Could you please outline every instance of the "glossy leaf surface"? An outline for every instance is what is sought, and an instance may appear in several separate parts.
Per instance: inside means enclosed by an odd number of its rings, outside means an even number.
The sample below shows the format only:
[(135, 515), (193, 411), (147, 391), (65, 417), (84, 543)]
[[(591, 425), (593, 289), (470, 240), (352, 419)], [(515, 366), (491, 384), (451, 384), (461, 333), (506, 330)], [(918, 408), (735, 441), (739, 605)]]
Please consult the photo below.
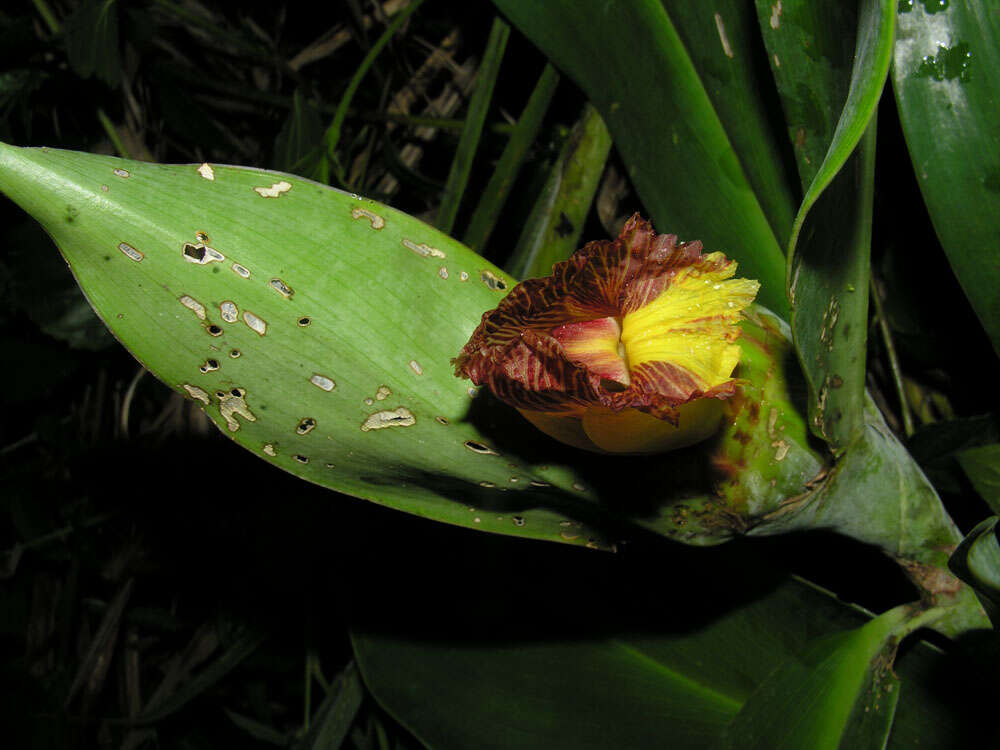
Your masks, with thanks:
[(905, 607), (887, 612), (856, 629), (819, 639), (809, 645), (802, 654), (789, 659), (765, 680), (746, 702), (728, 730), (725, 746), (730, 748), (803, 749), (813, 750), (884, 747), (889, 735), (899, 694), (899, 681), (891, 670), (892, 631), (906, 616)]
[[(829, 130), (829, 122), (811, 123), (812, 135), (797, 121), (788, 122), (799, 151), (800, 175), (810, 181), (794, 224), (788, 259), (788, 293), (792, 308), (792, 329), (810, 391), (810, 426), (839, 453), (862, 431), (871, 219), (874, 178), (875, 112), (888, 71), (894, 35), (894, 9), (891, 0), (864, 0), (858, 14), (853, 68), (847, 85), (847, 70), (836, 67), (843, 58), (841, 40), (854, 29), (820, 24), (820, 13), (807, 3), (782, 4), (762, 24), (787, 114), (794, 118), (804, 117), (803, 96), (819, 103), (820, 112), (837, 112), (841, 102), (840, 91), (846, 88), (846, 99), (820, 165), (813, 174), (812, 165), (824, 145), (819, 134)], [(828, 58), (813, 51), (828, 48), (840, 52)]]
[[(537, 3), (532, 0), (496, 0), (497, 7), (559, 68), (582, 88), (607, 124), (615, 144), (627, 164), (630, 176), (658, 231), (678, 234), (684, 240), (701, 239), (708, 250), (719, 250), (740, 261), (740, 274), (761, 281), (760, 302), (784, 316), (788, 310), (783, 291), (783, 256), (778, 236), (748, 176), (754, 154), (737, 151), (728, 131), (738, 127), (746, 131), (741, 140), (755, 153), (771, 153), (769, 126), (757, 118), (757, 109), (747, 110), (734, 103), (730, 111), (736, 122), (721, 119), (697, 62), (711, 60), (722, 76), (740, 77), (743, 60), (734, 58), (745, 36), (734, 29), (732, 41), (728, 39), (724, 17), (711, 51), (694, 58), (685, 47), (684, 35), (666, 8), (655, 0), (632, 0), (610, 4), (593, 0)], [(718, 25), (712, 8), (700, 3), (679, 17), (697, 19), (699, 29), (690, 31), (692, 40), (707, 36), (704, 28)], [(764, 160), (753, 168), (761, 175), (779, 169), (778, 164)], [(763, 180), (768, 185), (779, 185), (782, 178), (772, 175)]]
[[(398, 211), (288, 175), (219, 165), (161, 166), (78, 153), (4, 147), (0, 156), (0, 187), (41, 221), (65, 255), (88, 298), (113, 333), (157, 376), (180, 393), (201, 403), (222, 431), (263, 459), (312, 482), (440, 520), (501, 532), (583, 543), (596, 536), (584, 529), (571, 540), (560, 536), (565, 515), (555, 507), (594, 507), (573, 484), (581, 480), (561, 467), (542, 470), (497, 452), (467, 382), (454, 377), (449, 359), (459, 351), (484, 310), (495, 305), (513, 282), (505, 274), (443, 234)], [(530, 482), (565, 485), (545, 494)], [(492, 507), (496, 512), (478, 516), (468, 506)]]
[(938, 236), (955, 273), (995, 348), (1000, 353), (1000, 236), (996, 230), (1000, 207), (1000, 130), (997, 125), (997, 112), (1000, 107), (1000, 83), (995, 72), (1000, 68), (1000, 17), (992, 0), (932, 3), (903, 0), (899, 1), (898, 36), (893, 62), (893, 82), (904, 133), (920, 188)]
[[(786, 326), (767, 311), (754, 307), (743, 324), (742, 393), (726, 402), (730, 418), (717, 436), (700, 446), (651, 459), (585, 455), (552, 442), (529, 426), (517, 413), (454, 377), (451, 363), (485, 310), (496, 305), (513, 280), (462, 246), (411, 217), (375, 203), (288, 175), (243, 168), (206, 165), (162, 166), (69, 152), (3, 147), (0, 186), (43, 224), (58, 244), (101, 318), (147, 367), (177, 391), (200, 402), (222, 431), (263, 459), (306, 480), (416, 514), (477, 529), (590, 546), (608, 545), (628, 526), (640, 525), (691, 544), (714, 544), (744, 532), (789, 497), (801, 495), (823, 471), (825, 458), (810, 442), (798, 407), (800, 389)], [(668, 486), (658, 479), (666, 471), (674, 478)]]
[[(427, 745), (442, 750), (467, 747), (572, 748), (636, 747), (707, 748), (722, 740), (727, 724), (775, 672), (800, 667), (822, 639), (850, 636), (868, 621), (868, 615), (821, 590), (763, 567), (747, 545), (723, 547), (710, 553), (681, 547), (658, 547), (656, 555), (646, 555), (637, 548), (622, 556), (590, 555), (538, 545), (528, 548), (515, 540), (482, 538), (474, 549), (462, 550), (465, 572), (455, 573), (453, 549), (431, 549), (405, 568), (377, 573), (351, 608), (356, 618), (352, 636), (360, 672), (376, 700)], [(964, 728), (933, 691), (942, 677), (942, 655), (923, 644), (915, 644), (894, 667), (904, 688), (883, 697), (901, 696), (890, 746), (904, 748), (919, 742), (934, 747), (976, 736), (976, 727)], [(856, 695), (847, 695), (845, 704), (826, 707), (851, 712)], [(802, 710), (792, 690), (788, 711)], [(426, 549), (425, 540), (413, 540), (413, 551)], [(663, 577), (661, 569), (684, 572)]]

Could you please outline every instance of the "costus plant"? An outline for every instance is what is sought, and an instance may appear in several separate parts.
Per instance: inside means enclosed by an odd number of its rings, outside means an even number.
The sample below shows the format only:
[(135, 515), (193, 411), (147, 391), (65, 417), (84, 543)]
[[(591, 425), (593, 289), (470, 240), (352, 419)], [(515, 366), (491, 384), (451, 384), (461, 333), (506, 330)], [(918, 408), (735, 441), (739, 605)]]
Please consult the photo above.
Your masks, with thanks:
[[(270, 169), (233, 165), (198, 147), (190, 163), (172, 164), (58, 148), (0, 144), (0, 191), (44, 228), (105, 327), (146, 369), (258, 460), (307, 483), (461, 529), (467, 545), (500, 552), (520, 579), (516, 592), (450, 590), (440, 579), (423, 583), (445, 617), (424, 628), (359, 605), (350, 613), (351, 662), (329, 683), (310, 655), (305, 682), (324, 686), (322, 705), (294, 732), (273, 729), (259, 699), (253, 716), (226, 711), (236, 728), (272, 745), (376, 747), (388, 720), (428, 747), (760, 747), (815, 748), (968, 747), (997, 733), (934, 693), (932, 672), (945, 664), (958, 683), (975, 684), (975, 663), (992, 664), (1000, 583), (998, 444), (991, 417), (950, 420), (942, 393), (906, 377), (895, 345), (912, 341), (892, 317), (906, 302), (872, 267), (916, 255), (899, 223), (878, 221), (902, 176), (875, 171), (888, 115), (901, 133), (935, 234), (924, 240), (949, 265), (991, 373), (1000, 347), (1000, 203), (997, 122), (1000, 21), (987, 0), (816, 2), (494, 0), (495, 20), (466, 85), (460, 123), (436, 114), (411, 125), (454, 129), (456, 152), (423, 217), (396, 193), (400, 179), (429, 184), (390, 142), (407, 96), (362, 117), (358, 102), (384, 102), (394, 89), (385, 59), (433, 9), (413, 0), (351, 15), (364, 54), (327, 111), (310, 93), (302, 68), (337, 49), (329, 39), (276, 68), (298, 82)], [(839, 580), (855, 583), (872, 575), (849, 557), (873, 549), (906, 578), (906, 594), (884, 591), (874, 613), (761, 558), (761, 548), (835, 531)], [(51, 9), (42, 13), (54, 40), (65, 36), (71, 70), (130, 96), (138, 69), (82, 53), (87, 37), (118, 45), (118, 5), (83, 2), (62, 29)], [(490, 128), (491, 101), (505, 85), (506, 46), (535, 47), (540, 68), (514, 125)], [(647, 586), (586, 601), (605, 564), (637, 547)], [(167, 696), (180, 677), (120, 721), (130, 748), (185, 703)], [(557, 88), (587, 105), (543, 159), (529, 155), (561, 115)], [(570, 579), (571, 600), (545, 606), (544, 566)], [(102, 634), (110, 654), (133, 586), (129, 579)], [(227, 654), (229, 670), (251, 655), (264, 639), (246, 637)], [(976, 509), (965, 536), (944, 491)], [(631, 208), (612, 196), (620, 172), (634, 191)], [(262, 64), (237, 31), (219, 39)], [(503, 145), (484, 169), (483, 144), (495, 135)], [(98, 110), (112, 146), (126, 150), (113, 123)], [(190, 691), (205, 690), (219, 676), (206, 667)], [(556, 628), (524, 625), (566, 609)], [(917, 323), (912, 343), (931, 338)]]

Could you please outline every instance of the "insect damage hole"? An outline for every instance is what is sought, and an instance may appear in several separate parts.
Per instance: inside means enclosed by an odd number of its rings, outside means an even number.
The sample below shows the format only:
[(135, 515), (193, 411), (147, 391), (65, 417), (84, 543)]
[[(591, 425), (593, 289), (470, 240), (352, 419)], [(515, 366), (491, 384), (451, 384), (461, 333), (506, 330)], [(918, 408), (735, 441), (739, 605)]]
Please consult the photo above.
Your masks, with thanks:
[(308, 464), (310, 459), (306, 456), (299, 454), (294, 454), (293, 459), (300, 463), (304, 464)]
[(270, 287), (287, 299), (289, 299), (294, 295), (294, 290), (280, 278), (272, 278), (269, 283)]
[(300, 327), (307, 327), (312, 324), (312, 319), (307, 316), (302, 316), (297, 321), (297, 325)]
[(312, 431), (316, 426), (316, 420), (308, 417), (300, 420), (296, 428), (296, 433), (299, 435), (305, 435)]
[(206, 310), (204, 305), (188, 295), (183, 295), (178, 298), (180, 303), (194, 313), (198, 319), (204, 321), (206, 318)]
[(480, 273), (480, 277), (483, 283), (490, 289), (496, 291), (503, 291), (507, 289), (507, 283), (489, 270), (482, 270)]
[(238, 308), (234, 302), (228, 300), (222, 302), (220, 305), (220, 316), (222, 320), (228, 323), (233, 323), (237, 321), (239, 316)]
[(405, 407), (398, 407), (397, 409), (380, 411), (372, 414), (368, 416), (361, 426), (361, 430), (365, 432), (392, 427), (407, 427), (415, 424), (415, 417), (409, 409)]
[(241, 355), (241, 351), (238, 349), (233, 349), (229, 352), (229, 356), (233, 359), (239, 358)]
[(268, 323), (250, 311), (244, 311), (243, 317), (244, 321), (248, 327), (260, 336), (266, 336), (267, 324)]
[(195, 234), (196, 240), (200, 243), (207, 244), (210, 242), (210, 238), (208, 234), (202, 231), (196, 231)]
[(361, 218), (365, 218), (369, 219), (371, 228), (375, 230), (380, 230), (385, 227), (385, 222), (384, 218), (373, 212), (367, 209), (356, 207), (351, 210), (352, 218), (356, 220)]
[(182, 248), (182, 257), (188, 262), (201, 265), (206, 265), (213, 262), (221, 262), (225, 260), (225, 256), (213, 248), (199, 242), (198, 244), (185, 243)]
[(499, 453), (486, 445), (476, 441), (469, 440), (464, 443), (466, 448), (474, 452), (484, 455), (500, 455)]
[(204, 374), (214, 371), (219, 369), (220, 365), (218, 361), (214, 359), (207, 359), (199, 368), (200, 372)]
[(118, 245), (118, 249), (125, 255), (132, 260), (136, 262), (141, 262), (144, 258), (144, 254), (127, 243), (122, 242)]
[(130, 177), (129, 171), (122, 168), (113, 168), (113, 174), (118, 177), (126, 179)]
[(206, 327), (206, 331), (210, 336), (217, 337), (222, 335), (223, 329), (217, 325), (212, 324)]
[(292, 189), (292, 185), (288, 182), (283, 180), (272, 184), (270, 187), (254, 187), (253, 190), (263, 198), (276, 198)]
[(240, 429), (241, 425), (236, 416), (242, 417), (249, 422), (253, 422), (257, 419), (246, 402), (246, 390), (240, 387), (236, 387), (227, 392), (219, 390), (215, 395), (219, 400), (220, 414), (226, 422), (229, 431), (234, 432)]
[(332, 391), (336, 386), (335, 382), (327, 376), (319, 374), (313, 374), (309, 379), (312, 384), (324, 391)]

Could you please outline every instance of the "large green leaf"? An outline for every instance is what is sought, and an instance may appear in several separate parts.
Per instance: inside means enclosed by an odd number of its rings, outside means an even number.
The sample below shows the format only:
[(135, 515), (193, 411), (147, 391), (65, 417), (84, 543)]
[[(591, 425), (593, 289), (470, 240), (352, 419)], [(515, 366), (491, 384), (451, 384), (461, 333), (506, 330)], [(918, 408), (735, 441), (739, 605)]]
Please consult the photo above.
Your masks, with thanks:
[[(778, 152), (761, 106), (746, 95), (732, 93), (746, 82), (750, 34), (736, 25), (748, 23), (748, 14), (737, 11), (738, 3), (725, 3), (718, 12), (703, 3), (680, 5), (676, 18), (656, 0), (629, 0), (612, 4), (596, 0), (563, 0), (541, 3), (530, 0), (495, 0), (507, 17), (586, 93), (603, 118), (628, 167), (629, 175), (659, 231), (676, 233), (686, 240), (701, 239), (709, 250), (722, 250), (741, 263), (741, 274), (761, 280), (760, 302), (784, 316), (789, 312), (783, 291), (783, 258), (779, 239), (788, 192), (782, 189), (780, 161), (769, 156)], [(709, 37), (709, 28), (716, 29), (712, 47), (693, 56), (684, 45)], [(769, 194), (776, 230), (755, 190), (758, 185)], [(733, 104), (717, 109), (714, 102), (731, 100)]]
[(853, 630), (814, 641), (801, 655), (789, 659), (763, 682), (747, 701), (728, 729), (725, 746), (733, 748), (824, 750), (884, 747), (889, 735), (899, 694), (899, 681), (890, 669), (896, 643), (891, 638), (894, 628), (904, 621), (909, 609), (905, 606), (890, 611)]
[(288, 175), (236, 167), (153, 165), (79, 153), (6, 147), (0, 149), (0, 188), (34, 215), (57, 242), (100, 317), (148, 368), (177, 391), (199, 401), (224, 432), (263, 459), (304, 479), (416, 514), (477, 529), (598, 547), (637, 524), (692, 544), (719, 543), (758, 524), (788, 498), (803, 496), (823, 472), (825, 457), (811, 443), (801, 415), (800, 389), (786, 325), (762, 308), (752, 308), (743, 324), (740, 396), (728, 401), (729, 419), (711, 442), (655, 459), (586, 455), (555, 443), (530, 427), (517, 413), (453, 376), (450, 360), (461, 349), (484, 310), (494, 306), (514, 281), (468, 249), (411, 217), (375, 203)]
[[(578, 477), (559, 465), (543, 469), (495, 450), (488, 421), (467, 382), (454, 377), (449, 360), (459, 352), (484, 310), (494, 306), (513, 282), (507, 275), (446, 236), (401, 212), (288, 175), (220, 165), (162, 166), (65, 151), (1, 147), (0, 187), (39, 220), (62, 250), (85, 293), (106, 324), (142, 363), (173, 389), (199, 402), (225, 433), (263, 459), (312, 482), (435, 519), (488, 530), (593, 545), (600, 537), (580, 523), (593, 504)], [(565, 513), (576, 505), (584, 510), (572, 515), (579, 532), (567, 538)]]
[(919, 184), (936, 231), (956, 275), (998, 353), (1000, 349), (1000, 241), (996, 217), (1000, 215), (1000, 88), (995, 72), (1000, 68), (1000, 20), (994, 0), (970, 0), (934, 3), (899, 0), (898, 37), (893, 60), (893, 82), (904, 133)]
[[(761, 565), (747, 545), (704, 551), (658, 545), (652, 556), (639, 545), (625, 556), (595, 556), (504, 539), (483, 539), (472, 549), (462, 550), (465, 572), (455, 572), (452, 552), (421, 556), (404, 570), (375, 575), (351, 607), (356, 621), (351, 634), (359, 667), (376, 700), (430, 748), (707, 748), (722, 737), (730, 720), (767, 685), (774, 685), (772, 675), (800, 667), (830, 637), (851, 641), (870, 616), (811, 585), (789, 579)], [(942, 654), (916, 643), (894, 667), (903, 687), (883, 695), (874, 718), (892, 718), (890, 704), (901, 695), (893, 735), (898, 747), (946, 747), (976, 735), (932, 689), (942, 677)], [(783, 724), (803, 708), (795, 689), (784, 695), (788, 708)], [(826, 707), (850, 711), (858, 692)]]
[[(891, 0), (864, 0), (860, 5), (855, 34), (852, 13), (827, 11), (825, 5), (801, 1), (770, 5), (758, 0), (760, 22), (798, 158), (800, 172), (807, 189), (793, 228), (788, 257), (788, 294), (792, 309), (792, 329), (810, 391), (810, 421), (812, 429), (839, 453), (860, 433), (863, 427), (869, 262), (874, 174), (875, 112), (888, 71), (894, 35), (894, 8)], [(843, 39), (856, 36), (853, 70), (846, 69)], [(841, 111), (835, 129), (831, 130), (831, 116)], [(821, 152), (824, 160), (815, 166)]]

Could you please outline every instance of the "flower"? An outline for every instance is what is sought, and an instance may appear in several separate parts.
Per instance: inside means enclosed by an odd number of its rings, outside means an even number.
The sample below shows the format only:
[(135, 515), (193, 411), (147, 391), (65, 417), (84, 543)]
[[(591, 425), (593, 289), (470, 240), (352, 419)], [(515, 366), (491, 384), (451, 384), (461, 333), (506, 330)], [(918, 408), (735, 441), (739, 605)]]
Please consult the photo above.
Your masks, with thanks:
[(716, 431), (722, 416), (722, 400), (734, 394), (737, 384), (732, 376), (740, 357), (738, 321), (759, 290), (758, 281), (734, 278), (736, 263), (718, 252), (703, 254), (701, 242), (678, 243), (676, 235), (656, 235), (650, 223), (635, 214), (625, 225), (617, 240), (590, 242), (567, 260), (554, 265), (552, 276), (519, 282), (495, 309), (487, 312), (454, 363), (457, 374), (487, 387), (498, 399), (516, 408), (543, 432), (570, 445), (600, 452), (648, 453), (682, 447), (704, 439)]

